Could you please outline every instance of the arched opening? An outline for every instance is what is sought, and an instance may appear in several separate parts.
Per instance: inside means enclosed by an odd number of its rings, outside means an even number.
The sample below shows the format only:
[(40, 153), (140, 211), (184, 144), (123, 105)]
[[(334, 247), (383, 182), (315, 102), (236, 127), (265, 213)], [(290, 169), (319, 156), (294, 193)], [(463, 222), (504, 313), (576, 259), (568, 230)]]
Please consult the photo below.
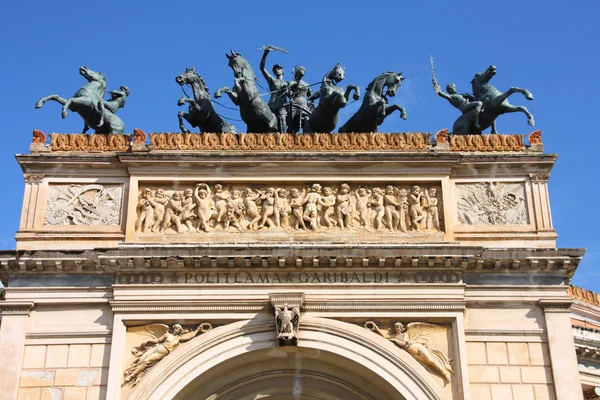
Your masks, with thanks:
[(301, 322), (298, 347), (278, 347), (273, 319), (266, 316), (253, 320), (239, 321), (216, 328), (181, 346), (150, 370), (128, 396), (129, 400), (166, 399), (234, 400), (325, 399), (329, 400), (378, 399), (436, 400), (446, 398), (443, 390), (412, 357), (383, 338), (356, 325), (334, 320), (304, 316)]
[(335, 400), (402, 399), (394, 388), (383, 379), (354, 361), (342, 358), (330, 352), (304, 348), (274, 348), (255, 351), (243, 354), (225, 362), (199, 376), (176, 395), (175, 400), (199, 399), (224, 400), (248, 400), (263, 399), (268, 400), (291, 399)]

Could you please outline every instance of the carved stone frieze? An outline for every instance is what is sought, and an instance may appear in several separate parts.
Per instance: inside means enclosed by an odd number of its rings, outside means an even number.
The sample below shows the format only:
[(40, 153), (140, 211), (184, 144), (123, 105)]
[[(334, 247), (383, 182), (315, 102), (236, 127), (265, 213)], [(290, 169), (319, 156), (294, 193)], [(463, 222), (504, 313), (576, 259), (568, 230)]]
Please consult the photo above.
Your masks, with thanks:
[(494, 134), (490, 135), (450, 135), (450, 151), (480, 151), (484, 152), (505, 151), (522, 151), (524, 148), (524, 135), (520, 134)]
[(428, 150), (430, 143), (429, 134), (425, 133), (374, 133), (302, 134), (298, 135), (286, 134), (266, 134), (248, 133), (240, 135), (230, 134), (213, 134), (209, 133), (199, 134), (155, 133), (150, 135), (150, 149), (155, 150), (240, 150), (283, 151), (300, 150), (313, 151), (353, 151), (362, 150), (375, 151), (404, 150)]
[(432, 348), (428, 343), (426, 336), (447, 331), (449, 327), (440, 326), (422, 322), (415, 322), (405, 325), (399, 322), (394, 323), (393, 328), (387, 329), (383, 329), (379, 328), (378, 324), (372, 321), (368, 321), (364, 323), (364, 327), (392, 342), (396, 346), (406, 351), (421, 364), (427, 368), (442, 376), (448, 384), (451, 380), (451, 374), (453, 374), (452, 361), (449, 357), (440, 350)]
[(53, 226), (60, 225), (94, 225), (117, 226), (121, 224), (121, 202), (123, 189), (121, 185), (81, 184), (50, 184), (48, 190), (48, 197), (44, 224)]
[(129, 150), (132, 137), (131, 135), (113, 134), (94, 134), (90, 135), (84, 134), (51, 134), (51, 147), (52, 151), (74, 151), (97, 152), (125, 152)]
[(456, 184), (457, 194), (457, 212), (459, 223), (466, 225), (484, 226), (487, 225), (527, 225), (529, 221), (525, 196), (525, 189), (523, 183), (502, 182), (488, 182), (486, 183), (460, 183)]
[(170, 327), (167, 325), (159, 323), (129, 328), (128, 334), (136, 335), (141, 339), (146, 338), (137, 346), (133, 347), (131, 351), (134, 357), (129, 366), (124, 372), (124, 384), (131, 382), (133, 387), (138, 384), (142, 374), (169, 354), (181, 343), (191, 340), (199, 334), (207, 332), (212, 329), (212, 325), (206, 321), (198, 325), (196, 329), (185, 329), (179, 324), (175, 324)]
[(425, 186), (410, 184), (373, 186), (369, 185), (328, 184), (296, 185), (275, 185), (268, 187), (253, 185), (232, 184), (227, 186), (216, 184), (212, 187), (206, 183), (188, 184), (177, 183), (175, 190), (172, 186), (149, 185), (142, 188), (139, 196), (135, 231), (142, 234), (204, 234), (217, 231), (226, 232), (303, 231), (307, 232), (326, 231), (366, 231), (381, 234), (399, 233), (408, 234), (435, 234), (443, 231), (443, 215), (440, 184), (429, 184)]

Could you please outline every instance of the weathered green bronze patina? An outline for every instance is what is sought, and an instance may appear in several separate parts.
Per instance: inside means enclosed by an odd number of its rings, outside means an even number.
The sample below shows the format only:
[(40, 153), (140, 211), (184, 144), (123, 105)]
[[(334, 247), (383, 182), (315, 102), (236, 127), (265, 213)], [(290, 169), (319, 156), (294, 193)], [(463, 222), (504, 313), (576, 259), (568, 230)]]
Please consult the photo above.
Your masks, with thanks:
[(505, 92), (502, 92), (488, 82), (496, 73), (496, 66), (490, 66), (484, 71), (476, 74), (471, 82), (473, 92), (473, 96), (467, 95), (457, 95), (455, 89), (453, 93), (450, 84), (448, 94), (442, 93), (434, 78), (434, 87), (437, 93), (442, 97), (447, 99), (454, 106), (464, 112), (455, 122), (453, 126), (453, 134), (480, 134), (489, 127), (492, 127), (491, 133), (497, 133), (496, 124), (496, 118), (500, 115), (507, 113), (518, 112), (522, 112), (527, 116), (529, 125), (533, 127), (535, 124), (533, 115), (523, 106), (514, 106), (508, 102), (508, 97), (514, 93), (521, 93), (528, 100), (533, 100), (533, 96), (527, 89), (523, 89), (516, 87), (512, 87)]
[(118, 109), (124, 107), (130, 89), (125, 86), (121, 86), (121, 90), (111, 92), (111, 100), (105, 102), (104, 97), (106, 90), (106, 80), (104, 74), (92, 70), (83, 65), (78, 71), (89, 82), (80, 89), (70, 99), (65, 99), (55, 94), (42, 98), (36, 103), (35, 108), (41, 108), (45, 102), (51, 100), (56, 101), (63, 105), (62, 112), (62, 117), (65, 118), (68, 114), (68, 110), (78, 113), (84, 120), (84, 127), (82, 132), (85, 133), (90, 128), (94, 129), (96, 133), (123, 133), (125, 128), (123, 121), (115, 113)]
[[(401, 114), (401, 118), (407, 120), (406, 110), (397, 104), (389, 106), (387, 96), (394, 97), (404, 78), (401, 72), (397, 73), (392, 71), (389, 71), (380, 75), (376, 78), (367, 86), (365, 95), (361, 106), (357, 112), (343, 125), (339, 129), (339, 133), (352, 133), (377, 132), (378, 126), (382, 124), (385, 118), (395, 110), (399, 110)], [(388, 88), (387, 89), (384, 96), (384, 88)]]
[(314, 110), (304, 127), (304, 132), (325, 133), (333, 132), (338, 122), (338, 112), (348, 104), (350, 93), (354, 91), (353, 98), (356, 102), (360, 97), (360, 91), (358, 86), (352, 85), (348, 85), (345, 91), (336, 84), (340, 82), (345, 78), (345, 69), (338, 63), (335, 67), (326, 74), (323, 79), (320, 90), (314, 97), (319, 99), (318, 105)]
[(222, 118), (215, 110), (210, 98), (210, 94), (209, 90), (206, 86), (202, 77), (196, 73), (194, 68), (192, 67), (175, 78), (176, 82), (181, 86), (186, 85), (191, 85), (194, 98), (183, 97), (178, 100), (178, 105), (182, 106), (189, 102), (188, 114), (182, 111), (178, 113), (179, 124), (180, 128), (183, 133), (190, 133), (183, 124), (183, 118), (193, 127), (199, 127), (200, 131), (206, 133), (238, 133), (235, 127), (222, 119)]

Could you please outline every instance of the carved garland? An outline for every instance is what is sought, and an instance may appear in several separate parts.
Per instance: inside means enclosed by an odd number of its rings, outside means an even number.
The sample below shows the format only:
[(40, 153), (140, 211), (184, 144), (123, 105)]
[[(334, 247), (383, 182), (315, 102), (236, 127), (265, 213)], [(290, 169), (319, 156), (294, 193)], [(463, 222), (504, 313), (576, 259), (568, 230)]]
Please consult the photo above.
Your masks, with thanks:
[(94, 134), (90, 135), (82, 134), (51, 134), (51, 147), (52, 151), (74, 151), (99, 152), (108, 151), (125, 152), (129, 150), (132, 137), (131, 135), (113, 134)]
[(428, 133), (417, 133), (389, 134), (379, 133), (301, 134), (297, 135), (287, 134), (263, 134), (249, 133), (238, 135), (227, 133), (218, 135), (213, 133), (193, 134), (163, 133), (150, 134), (150, 149), (155, 150), (249, 150), (282, 151), (300, 150), (315, 151), (395, 150), (427, 150), (430, 142)]

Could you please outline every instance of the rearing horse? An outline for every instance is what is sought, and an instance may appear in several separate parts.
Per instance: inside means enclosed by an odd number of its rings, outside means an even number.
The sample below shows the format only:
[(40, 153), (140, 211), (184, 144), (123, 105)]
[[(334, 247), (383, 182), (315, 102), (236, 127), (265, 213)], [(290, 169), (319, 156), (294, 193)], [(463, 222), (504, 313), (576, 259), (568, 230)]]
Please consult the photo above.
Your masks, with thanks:
[(345, 72), (344, 67), (338, 64), (324, 76), (320, 90), (318, 94), (319, 101), (318, 105), (312, 113), (304, 128), (304, 132), (310, 133), (314, 132), (323, 133), (328, 133), (334, 130), (338, 121), (338, 113), (340, 109), (345, 107), (348, 103), (350, 92), (354, 90), (353, 99), (357, 101), (360, 97), (360, 91), (358, 86), (352, 85), (348, 85), (346, 91), (336, 85), (345, 78)]
[(255, 83), (256, 77), (249, 63), (238, 53), (231, 52), (231, 54), (225, 54), (228, 59), (228, 64), (233, 70), (235, 79), (232, 91), (225, 87), (218, 89), (215, 94), (215, 98), (220, 98), (222, 92), (227, 93), (233, 103), (239, 106), (242, 120), (247, 124), (247, 132), (252, 133), (265, 133), (278, 131), (278, 123), (276, 115), (271, 111), (267, 104), (260, 96)]
[[(82, 117), (86, 125), (96, 130), (101, 127), (100, 123), (102, 119), (101, 103), (106, 92), (106, 80), (104, 74), (91, 70), (85, 66), (79, 67), (79, 73), (89, 82), (75, 93), (72, 98), (65, 99), (55, 94), (42, 98), (36, 103), (35, 108), (41, 108), (45, 102), (51, 100), (56, 101), (63, 105), (62, 112), (62, 117), (66, 118), (69, 110), (76, 112)], [(123, 133), (124, 125), (111, 133)]]
[[(396, 104), (388, 105), (387, 96), (393, 97), (405, 78), (399, 73), (389, 71), (380, 75), (369, 84), (366, 89), (366, 93), (361, 106), (357, 112), (343, 125), (337, 130), (341, 133), (360, 133), (377, 132), (378, 126), (383, 123), (384, 119), (394, 111), (399, 110), (401, 114), (401, 118), (406, 120), (407, 116), (404, 108)], [(382, 93), (387, 86), (386, 95)]]
[(182, 106), (186, 103), (190, 104), (188, 112), (179, 111), (178, 116), (180, 129), (184, 133), (190, 133), (183, 124), (183, 119), (187, 120), (192, 127), (199, 127), (201, 132), (210, 133), (237, 133), (236, 128), (225, 121), (217, 114), (210, 99), (210, 94), (209, 90), (206, 86), (202, 77), (196, 73), (193, 66), (175, 78), (176, 82), (181, 86), (186, 85), (191, 85), (194, 98), (183, 97), (178, 100), (178, 105)]
[[(482, 110), (479, 115), (481, 130), (492, 127), (492, 133), (497, 133), (496, 128), (496, 118), (500, 115), (507, 113), (518, 112), (522, 112), (527, 116), (529, 125), (533, 127), (535, 124), (533, 115), (523, 106), (514, 106), (508, 102), (508, 97), (514, 93), (522, 93), (527, 100), (533, 100), (533, 96), (527, 89), (523, 89), (516, 87), (512, 87), (504, 93), (500, 91), (488, 82), (496, 73), (496, 66), (490, 66), (483, 72), (476, 74), (471, 82), (473, 92), (475, 99), (483, 103)], [(474, 133), (477, 131), (468, 123), (468, 119), (460, 117), (454, 124), (453, 129), (453, 134), (467, 134)]]

